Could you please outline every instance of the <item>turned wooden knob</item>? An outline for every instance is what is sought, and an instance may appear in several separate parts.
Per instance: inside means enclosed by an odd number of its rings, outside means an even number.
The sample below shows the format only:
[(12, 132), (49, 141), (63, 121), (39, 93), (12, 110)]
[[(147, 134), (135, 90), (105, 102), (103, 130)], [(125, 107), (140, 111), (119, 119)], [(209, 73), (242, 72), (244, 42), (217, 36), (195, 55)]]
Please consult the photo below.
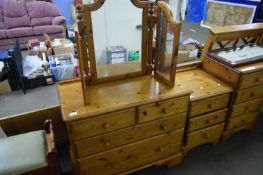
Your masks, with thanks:
[(205, 134), (202, 136), (206, 139), (209, 139), (209, 135)]
[(107, 141), (103, 144), (107, 147), (111, 145), (109, 141)]
[(208, 108), (212, 109), (213, 107), (213, 105), (212, 104), (208, 104)]
[(110, 127), (111, 126), (107, 123), (104, 123), (103, 126), (104, 129), (106, 129)]
[(161, 146), (158, 150), (161, 152), (164, 152), (165, 149), (162, 147)]
[(143, 114), (146, 115), (147, 115), (147, 111), (144, 111)]
[(167, 130), (167, 127), (164, 125), (160, 125), (160, 129), (163, 131)]
[(245, 109), (245, 111), (249, 111), (249, 106), (246, 106)]
[(218, 119), (218, 118), (217, 114), (215, 117), (214, 115), (214, 119)]
[(164, 114), (168, 113), (167, 112), (167, 110), (165, 108), (160, 111)]
[(254, 91), (253, 93), (252, 91), (250, 94), (251, 97), (254, 97), (255, 95)]
[(208, 120), (210, 119), (206, 120), (207, 125), (208, 124), (212, 124), (213, 123), (212, 120)]
[(260, 78), (256, 78), (255, 81), (256, 82), (260, 82)]
[(245, 123), (245, 122), (244, 118), (242, 121), (241, 119), (241, 123)]

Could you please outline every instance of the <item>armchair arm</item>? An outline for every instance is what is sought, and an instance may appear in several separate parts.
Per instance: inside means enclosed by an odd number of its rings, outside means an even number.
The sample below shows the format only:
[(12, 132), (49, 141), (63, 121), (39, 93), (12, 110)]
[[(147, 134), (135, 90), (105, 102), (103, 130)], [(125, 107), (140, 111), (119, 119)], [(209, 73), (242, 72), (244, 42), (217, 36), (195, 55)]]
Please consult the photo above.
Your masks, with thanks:
[(61, 25), (65, 27), (66, 29), (67, 22), (66, 18), (63, 16), (58, 16), (54, 17), (52, 21), (52, 25)]

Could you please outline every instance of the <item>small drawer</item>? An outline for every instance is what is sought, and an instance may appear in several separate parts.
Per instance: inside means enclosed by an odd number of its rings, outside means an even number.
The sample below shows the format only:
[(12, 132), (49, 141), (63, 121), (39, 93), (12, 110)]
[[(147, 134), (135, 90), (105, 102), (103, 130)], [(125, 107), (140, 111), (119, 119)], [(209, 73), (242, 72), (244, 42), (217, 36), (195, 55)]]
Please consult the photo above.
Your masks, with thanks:
[(249, 101), (250, 100), (258, 98), (263, 97), (263, 85), (259, 86), (258, 86), (246, 89), (241, 90), (240, 89), (237, 93), (235, 102), (236, 104)]
[(102, 175), (108, 175), (119, 174), (124, 173), (140, 166), (142, 166), (167, 157), (180, 153), (182, 142), (184, 129), (180, 129), (163, 135), (158, 136), (145, 140), (134, 143), (120, 147), (107, 151), (86, 157), (78, 160), (78, 166), (80, 170), (80, 174), (88, 174), (93, 175), (97, 174)]
[(246, 102), (235, 105), (233, 105), (232, 114), (231, 112), (231, 117), (235, 117), (246, 113), (254, 111), (259, 110), (263, 103), (263, 98), (260, 98)]
[(97, 135), (112, 131), (126, 127), (131, 126), (135, 124), (135, 108), (131, 108), (131, 109), (124, 110), (122, 111), (114, 112), (89, 119), (84, 120), (71, 123), (69, 127), (72, 139), (75, 140)]
[(224, 94), (222, 95), (221, 95), (205, 99), (197, 101), (190, 103), (190, 107), (189, 111), (190, 111), (189, 117), (193, 117), (198, 115), (213, 111), (227, 107), (229, 99), (230, 94)]
[(130, 143), (132, 143), (144, 139), (165, 133), (176, 129), (180, 129), (185, 127), (186, 113), (175, 116), (169, 117), (151, 122), (149, 122), (131, 127), (123, 129), (113, 132), (89, 138), (74, 142), (74, 146), (77, 157), (78, 158), (107, 150)]
[(214, 112), (199, 116), (192, 118), (189, 120), (188, 131), (189, 132), (191, 132), (200, 129), (217, 124), (225, 121), (225, 120), (227, 109), (223, 109), (223, 110), (216, 111)]
[(258, 71), (260, 72), (249, 73), (251, 74), (245, 74), (241, 76), (241, 80), (240, 84), (239, 89), (243, 89), (256, 86), (263, 84), (263, 71)]
[(257, 112), (252, 112), (241, 115), (237, 117), (231, 118), (229, 120), (226, 128), (227, 130), (234, 129), (238, 127), (240, 127), (249, 123), (255, 122), (257, 118), (259, 111), (255, 111)]
[(140, 123), (149, 121), (164, 117), (172, 115), (174, 115), (185, 112), (187, 111), (189, 103), (189, 96), (183, 96), (181, 97), (175, 98), (150, 104), (141, 106), (138, 107), (138, 122)]
[(187, 134), (187, 147), (193, 148), (200, 145), (207, 143), (210, 143), (217, 139), (221, 139), (220, 138), (223, 132), (225, 123), (221, 123), (223, 124), (220, 124), (206, 128), (201, 130), (195, 131), (189, 134)]

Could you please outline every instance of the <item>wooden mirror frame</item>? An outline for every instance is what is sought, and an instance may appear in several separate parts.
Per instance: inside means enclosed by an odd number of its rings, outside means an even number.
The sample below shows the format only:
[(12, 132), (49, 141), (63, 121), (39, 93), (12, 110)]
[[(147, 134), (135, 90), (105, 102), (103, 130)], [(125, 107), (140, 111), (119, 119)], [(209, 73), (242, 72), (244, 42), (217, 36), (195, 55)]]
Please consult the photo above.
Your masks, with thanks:
[[(157, 27), (156, 46), (155, 60), (154, 73), (154, 77), (160, 81), (164, 82), (166, 84), (171, 87), (173, 87), (175, 83), (175, 80), (176, 68), (178, 51), (180, 38), (181, 24), (178, 22), (174, 20), (172, 12), (168, 5), (164, 2), (158, 2), (157, 19), (157, 24), (156, 29)], [(173, 37), (174, 35), (173, 42), (173, 47), (171, 63), (169, 79), (166, 78), (158, 72), (158, 62), (159, 58), (158, 57), (160, 52), (159, 47), (160, 45), (165, 47), (166, 45), (166, 40), (164, 41), (159, 41), (160, 37), (160, 27), (161, 29), (160, 14), (162, 10), (167, 20), (167, 25), (169, 22), (170, 27), (174, 30)], [(164, 55), (160, 60), (165, 62), (165, 53), (160, 54)], [(165, 30), (165, 35), (167, 35), (167, 33)]]
[[(141, 70), (137, 72), (128, 73), (106, 77), (98, 77), (98, 71), (96, 63), (96, 59), (94, 42), (93, 27), (91, 14), (102, 7), (106, 0), (98, 0), (91, 4), (87, 4), (83, 5), (83, 11), (84, 11), (83, 15), (85, 28), (85, 32), (87, 44), (89, 60), (89, 64), (84, 64), (84, 70), (89, 70), (89, 73), (91, 77), (92, 84), (94, 84), (102, 82), (115, 80), (122, 79), (129, 77), (133, 77), (145, 75), (146, 73), (147, 58), (148, 56), (147, 52), (148, 48), (147, 42), (148, 22), (148, 14), (149, 2), (142, 2), (138, 0), (130, 0), (134, 6), (138, 8), (143, 9), (142, 20), (142, 27), (143, 25), (142, 31), (141, 42), (142, 40), (141, 47), (141, 54), (142, 52), (141, 61)], [(86, 67), (88, 66), (89, 68)]]

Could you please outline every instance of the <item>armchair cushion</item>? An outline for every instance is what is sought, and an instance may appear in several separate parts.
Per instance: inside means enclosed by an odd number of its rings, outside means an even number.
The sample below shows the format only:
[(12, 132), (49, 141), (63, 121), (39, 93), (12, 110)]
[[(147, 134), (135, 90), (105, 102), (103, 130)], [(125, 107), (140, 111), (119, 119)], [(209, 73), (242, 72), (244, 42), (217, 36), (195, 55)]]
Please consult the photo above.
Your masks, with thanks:
[(65, 27), (66, 27), (66, 22), (67, 24), (66, 18), (63, 16), (58, 16), (54, 18), (53, 17), (52, 25), (61, 25)]
[(6, 30), (1, 30), (0, 28), (0, 39), (6, 39), (7, 37)]
[(32, 18), (31, 21), (31, 25), (32, 27), (37, 26), (52, 25), (52, 23), (53, 17), (43, 17), (41, 18)]
[(44, 131), (33, 131), (35, 132), (31, 132), (27, 133), (0, 139), (0, 174), (3, 175), (18, 174), (22, 173), (39, 168), (47, 166), (46, 155), (45, 144)]
[(8, 38), (13, 38), (20, 37), (31, 36), (35, 35), (33, 33), (33, 31), (31, 27), (22, 27), (18, 28), (14, 28), (7, 30), (6, 30)]
[(34, 34), (37, 35), (43, 35), (44, 33), (47, 34), (52, 34), (63, 33), (65, 29), (61, 26), (57, 25), (51, 25), (49, 26), (39, 26), (33, 27)]

